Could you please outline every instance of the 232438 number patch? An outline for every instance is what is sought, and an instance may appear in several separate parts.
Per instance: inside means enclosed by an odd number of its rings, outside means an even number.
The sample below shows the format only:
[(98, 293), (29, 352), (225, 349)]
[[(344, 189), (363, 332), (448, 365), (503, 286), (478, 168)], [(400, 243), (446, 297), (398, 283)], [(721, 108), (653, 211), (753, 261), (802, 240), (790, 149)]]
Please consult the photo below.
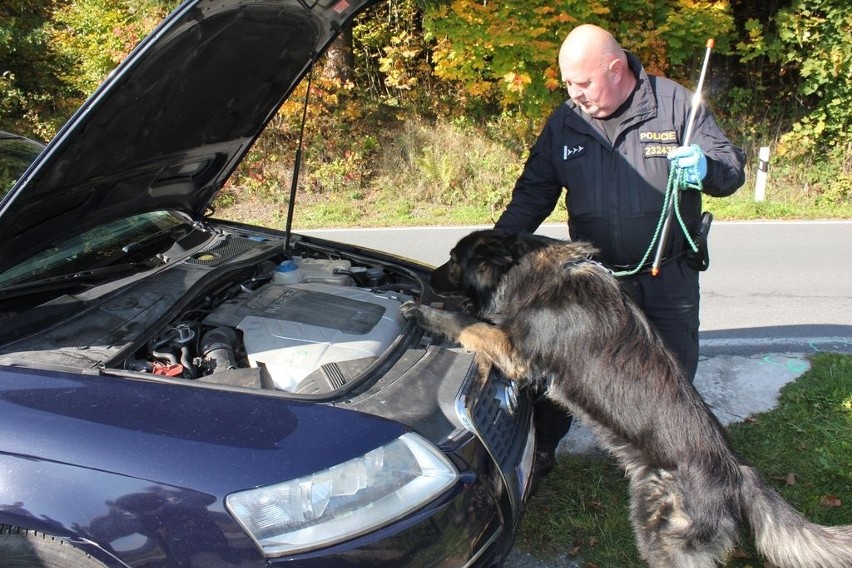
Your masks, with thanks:
[(644, 158), (655, 157), (665, 157), (672, 151), (677, 147), (673, 145), (647, 145), (643, 147)]

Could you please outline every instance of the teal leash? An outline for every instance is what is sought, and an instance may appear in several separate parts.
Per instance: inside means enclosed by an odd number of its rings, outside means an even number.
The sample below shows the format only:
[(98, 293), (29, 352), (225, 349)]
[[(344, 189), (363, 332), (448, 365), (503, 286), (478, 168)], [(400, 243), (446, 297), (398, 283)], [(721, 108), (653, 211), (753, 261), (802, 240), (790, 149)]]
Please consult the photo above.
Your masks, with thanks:
[(691, 184), (686, 181), (683, 169), (676, 167), (671, 167), (669, 174), (661, 213), (651, 241), (643, 257), (635, 267), (629, 270), (611, 272), (616, 278), (632, 276), (640, 272), (646, 264), (660, 237), (661, 230), (666, 217), (670, 201), (679, 225), (692, 251), (697, 252), (698, 248), (691, 236), (682, 217), (679, 205), (679, 193), (685, 189), (692, 189), (701, 191), (702, 185), (700, 181), (696, 184)]

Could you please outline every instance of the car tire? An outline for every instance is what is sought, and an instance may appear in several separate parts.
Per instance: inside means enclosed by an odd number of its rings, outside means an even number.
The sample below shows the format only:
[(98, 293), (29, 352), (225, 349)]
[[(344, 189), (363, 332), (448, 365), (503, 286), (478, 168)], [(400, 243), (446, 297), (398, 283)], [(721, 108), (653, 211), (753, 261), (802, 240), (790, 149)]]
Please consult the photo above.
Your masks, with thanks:
[(38, 531), (7, 525), (0, 525), (0, 565), (4, 568), (107, 568), (104, 564), (60, 537), (54, 536)]

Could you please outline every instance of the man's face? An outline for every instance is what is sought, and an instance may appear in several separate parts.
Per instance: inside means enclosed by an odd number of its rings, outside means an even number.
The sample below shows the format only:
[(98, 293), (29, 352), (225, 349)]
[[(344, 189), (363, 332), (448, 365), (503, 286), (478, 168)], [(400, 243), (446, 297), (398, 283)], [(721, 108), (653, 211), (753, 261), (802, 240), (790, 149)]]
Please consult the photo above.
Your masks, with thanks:
[(610, 70), (612, 63), (607, 66), (603, 66), (597, 61), (590, 63), (583, 61), (576, 62), (564, 62), (561, 69), (563, 81), (566, 86), (570, 98), (576, 104), (587, 114), (595, 118), (604, 118), (612, 114), (623, 101), (619, 100), (619, 91), (615, 85), (616, 74)]

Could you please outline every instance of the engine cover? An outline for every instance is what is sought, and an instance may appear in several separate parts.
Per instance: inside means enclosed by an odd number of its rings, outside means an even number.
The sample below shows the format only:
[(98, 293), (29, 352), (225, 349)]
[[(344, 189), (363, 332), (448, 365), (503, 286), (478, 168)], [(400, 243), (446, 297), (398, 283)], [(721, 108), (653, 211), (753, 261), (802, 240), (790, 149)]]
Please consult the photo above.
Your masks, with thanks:
[[(393, 343), (405, 327), (405, 321), (399, 313), (400, 300), (395, 294), (374, 292), (367, 289), (321, 283), (304, 283), (281, 285), (272, 283), (250, 294), (225, 302), (204, 320), (205, 325), (234, 327), (242, 332), (247, 357), (252, 366), (265, 367), (277, 389), (313, 394), (334, 390), (346, 383), (350, 373), (341, 370), (339, 364), (346, 362), (358, 362), (357, 368), (362, 369), (379, 356)], [(324, 369), (327, 380), (318, 381), (313, 374)]]

